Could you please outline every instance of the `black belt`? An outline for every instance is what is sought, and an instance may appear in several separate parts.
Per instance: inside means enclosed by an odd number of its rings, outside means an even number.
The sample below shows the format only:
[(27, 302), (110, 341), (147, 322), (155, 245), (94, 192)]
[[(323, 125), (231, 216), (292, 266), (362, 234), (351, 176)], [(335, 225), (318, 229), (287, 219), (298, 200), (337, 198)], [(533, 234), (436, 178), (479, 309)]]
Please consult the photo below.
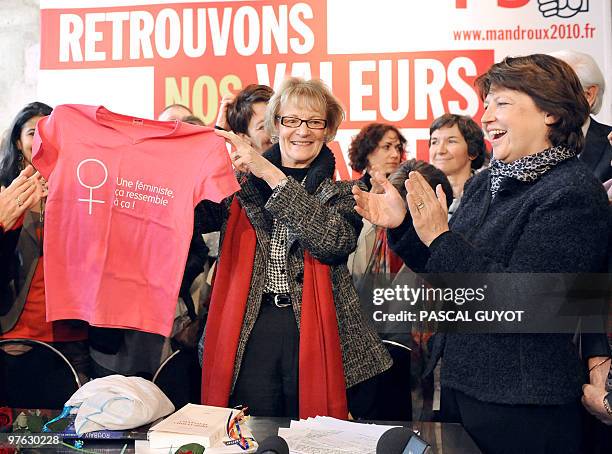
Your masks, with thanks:
[(264, 293), (262, 296), (262, 303), (268, 303), (280, 308), (288, 307), (292, 305), (291, 303), (291, 299), (290, 295), (286, 294), (268, 293)]

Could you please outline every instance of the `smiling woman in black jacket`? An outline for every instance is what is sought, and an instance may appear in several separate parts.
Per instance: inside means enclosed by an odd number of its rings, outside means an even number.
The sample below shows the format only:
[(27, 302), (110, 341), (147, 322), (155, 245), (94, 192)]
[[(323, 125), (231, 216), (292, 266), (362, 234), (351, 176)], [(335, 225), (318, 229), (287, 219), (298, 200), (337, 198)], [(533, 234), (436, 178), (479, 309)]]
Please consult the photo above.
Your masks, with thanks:
[[(461, 205), (448, 226), (444, 192), (437, 188), (437, 197), (418, 173), (412, 173), (407, 184), (409, 213), (404, 209), (401, 197), (384, 180), (385, 194), (375, 195), (354, 189), (358, 212), (375, 224), (396, 228), (390, 232), (389, 244), (414, 271), (434, 273), (589, 273), (605, 271), (610, 215), (604, 191), (589, 171), (576, 157), (584, 142), (581, 127), (588, 114), (588, 105), (577, 77), (568, 65), (550, 56), (532, 55), (527, 57), (506, 58), (477, 79), (476, 84), (484, 100), (485, 110), (482, 121), (493, 147), (493, 160), (490, 168), (475, 176), (466, 186)], [(443, 355), (441, 378), (443, 390), (441, 409), (444, 418), (462, 423), (484, 452), (574, 453), (579, 451), (581, 437), (580, 416), (580, 397), (585, 375), (570, 334), (448, 334), (438, 337), (433, 353), (436, 360)], [(596, 386), (604, 386), (609, 352), (604, 336), (583, 336), (582, 355), (589, 359), (590, 382)]]

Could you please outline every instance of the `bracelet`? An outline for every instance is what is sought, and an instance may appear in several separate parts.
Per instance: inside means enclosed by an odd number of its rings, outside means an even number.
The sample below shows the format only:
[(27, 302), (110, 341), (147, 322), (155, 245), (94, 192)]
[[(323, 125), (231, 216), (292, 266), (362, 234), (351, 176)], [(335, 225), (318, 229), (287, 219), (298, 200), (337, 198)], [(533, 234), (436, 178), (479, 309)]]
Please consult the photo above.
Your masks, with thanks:
[(281, 179), (275, 187), (275, 189), (281, 187), (285, 186), (287, 183), (289, 178), (285, 177)]
[(280, 190), (282, 188), (287, 184), (288, 180), (288, 178), (287, 177), (283, 177), (273, 189), (272, 191), (271, 198), (275, 198), (277, 197)]
[(601, 361), (595, 365), (590, 368), (588, 372), (590, 373), (592, 371), (596, 368), (602, 365), (606, 362), (610, 360), (611, 358), (609, 357)]
[(611, 394), (609, 393), (603, 396), (603, 405), (607, 413), (612, 416), (612, 409), (608, 401), (608, 396)]
[(224, 128), (218, 125), (214, 125), (214, 129), (225, 131), (227, 132), (228, 131)]

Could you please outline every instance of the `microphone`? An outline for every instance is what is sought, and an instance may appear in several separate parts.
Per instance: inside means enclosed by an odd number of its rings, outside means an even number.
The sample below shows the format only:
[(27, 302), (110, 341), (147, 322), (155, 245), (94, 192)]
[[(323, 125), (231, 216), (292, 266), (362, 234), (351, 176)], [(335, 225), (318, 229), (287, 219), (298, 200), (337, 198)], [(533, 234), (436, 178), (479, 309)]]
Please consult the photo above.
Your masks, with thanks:
[(380, 438), (377, 443), (376, 450), (376, 454), (424, 454), (432, 452), (429, 444), (415, 434), (411, 429), (404, 427), (395, 427), (385, 432)]
[(289, 448), (287, 442), (281, 437), (277, 435), (273, 435), (268, 437), (260, 443), (258, 448), (255, 454), (289, 454)]

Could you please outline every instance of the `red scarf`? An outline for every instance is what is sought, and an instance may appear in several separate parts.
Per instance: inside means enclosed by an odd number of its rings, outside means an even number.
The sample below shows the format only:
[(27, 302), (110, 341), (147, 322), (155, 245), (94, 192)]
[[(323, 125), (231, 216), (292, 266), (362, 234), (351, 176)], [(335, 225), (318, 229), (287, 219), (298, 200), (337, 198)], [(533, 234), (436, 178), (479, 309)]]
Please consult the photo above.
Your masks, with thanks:
[(376, 226), (375, 231), (376, 238), (369, 261), (366, 268), (368, 273), (378, 274), (383, 273), (388, 277), (389, 275), (398, 273), (403, 264), (402, 260), (398, 255), (394, 253), (388, 245), (387, 236), (387, 229)]
[[(231, 390), (235, 359), (249, 293), (256, 247), (256, 234), (244, 210), (235, 197), (232, 204), (221, 251), (219, 264), (213, 288), (205, 335), (202, 374), (202, 404), (227, 407)], [(301, 315), (299, 358), (299, 417), (304, 418), (320, 415), (346, 419), (348, 415), (345, 384), (338, 326), (329, 267), (322, 264), (304, 251), (304, 274)]]

